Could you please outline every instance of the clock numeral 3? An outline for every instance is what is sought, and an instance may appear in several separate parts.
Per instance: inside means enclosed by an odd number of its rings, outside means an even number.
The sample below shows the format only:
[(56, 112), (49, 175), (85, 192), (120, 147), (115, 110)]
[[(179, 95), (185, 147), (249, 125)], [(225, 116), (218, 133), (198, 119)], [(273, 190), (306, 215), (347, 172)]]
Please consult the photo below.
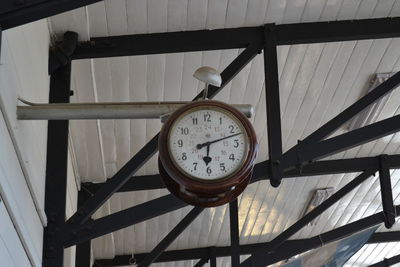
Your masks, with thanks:
[(234, 148), (237, 148), (239, 145), (239, 141), (240, 140), (236, 139), (234, 141)]

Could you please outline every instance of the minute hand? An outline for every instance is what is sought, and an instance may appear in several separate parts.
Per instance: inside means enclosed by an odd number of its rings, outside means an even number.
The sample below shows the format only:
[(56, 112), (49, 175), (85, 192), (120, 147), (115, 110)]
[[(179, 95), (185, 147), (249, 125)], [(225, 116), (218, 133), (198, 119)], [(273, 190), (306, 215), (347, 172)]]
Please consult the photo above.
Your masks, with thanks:
[(197, 149), (201, 149), (202, 147), (207, 146), (214, 143), (230, 138), (241, 134), (243, 133), (237, 133), (229, 136), (227, 136), (222, 138), (207, 142), (202, 144), (198, 144), (197, 147)]

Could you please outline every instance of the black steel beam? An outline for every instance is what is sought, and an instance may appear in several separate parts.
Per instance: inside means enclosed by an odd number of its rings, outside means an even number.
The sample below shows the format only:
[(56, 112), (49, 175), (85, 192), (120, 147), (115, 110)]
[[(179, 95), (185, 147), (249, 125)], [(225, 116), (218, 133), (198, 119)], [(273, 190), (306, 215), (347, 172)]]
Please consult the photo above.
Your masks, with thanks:
[(286, 158), (285, 166), (290, 166), (298, 161), (302, 162), (306, 162), (331, 155), (372, 141), (394, 133), (400, 130), (400, 114), (387, 119), (379, 121), (363, 127), (316, 143), (305, 146), (302, 150), (297, 153), (296, 157)]
[[(75, 262), (77, 267), (91, 267), (91, 241), (89, 240), (87, 241), (77, 245), (76, 248), (76, 253)], [(82, 190), (78, 192), (78, 203), (77, 207), (80, 207), (91, 195), (88, 191)]]
[[(55, 235), (58, 229), (65, 221), (67, 186), (67, 171), (68, 149), (68, 130), (69, 122), (64, 120), (57, 121), (48, 121), (47, 149), (46, 170), (45, 197), (45, 210), (48, 220), (48, 224), (44, 231), (43, 254), (43, 267), (63, 267), (63, 262), (64, 250), (61, 244), (57, 240)], [(71, 64), (67, 64), (54, 72), (50, 79), (50, 86), (49, 103), (68, 103), (70, 96), (70, 84)]]
[(374, 233), (370, 239), (369, 239), (368, 243), (381, 243), (396, 242), (400, 242), (400, 231), (395, 231), (391, 232), (382, 232)]
[(207, 257), (205, 258), (203, 258), (198, 261), (194, 266), (195, 267), (201, 267), (205, 265), (209, 260), (209, 258)]
[(81, 43), (74, 54), (73, 59), (125, 56), (142, 55), (171, 53), (229, 49), (245, 48), (254, 43), (262, 43), (263, 39), (262, 35), (263, 27), (247, 27), (243, 28), (226, 29), (210, 30), (205, 30), (178, 32), (143, 34), (119, 36), (91, 38), (90, 42)]
[[(352, 233), (341, 227), (332, 230), (334, 234), (340, 234), (336, 239), (332, 240), (326, 238), (321, 241), (318, 236), (306, 239), (290, 240), (285, 241), (281, 246), (278, 253), (276, 250), (276, 252), (269, 254), (272, 264), (282, 260), (284, 260), (303, 252), (321, 246), (322, 242), (326, 243), (346, 237), (346, 234), (356, 233), (359, 226), (366, 228), (376, 225), (377, 218), (384, 218), (383, 214), (379, 213), (355, 222), (351, 227)], [(224, 247), (207, 247), (190, 249), (167, 251), (162, 253), (157, 259), (155, 263), (193, 260), (204, 259), (208, 260), (210, 250), (213, 249), (215, 257), (230, 257), (230, 246), (226, 246)], [(367, 241), (367, 244), (371, 244), (391, 242), (400, 242), (400, 232), (392, 232), (374, 233), (371, 238)], [(111, 259), (101, 259), (95, 260), (95, 263), (102, 267), (121, 266), (129, 265), (132, 259), (132, 255), (121, 255)], [(241, 245), (240, 248), (240, 255), (248, 255), (256, 249), (269, 243)], [(145, 258), (149, 254), (145, 253), (135, 254), (134, 257), (137, 262)], [(334, 236), (332, 233), (330, 236)]]
[(319, 22), (305, 23), (287, 24), (279, 25), (277, 29), (277, 37), (279, 45), (302, 44), (309, 43), (318, 43), (333, 42), (357, 40), (387, 38), (400, 37), (400, 19), (396, 17), (397, 18), (386, 18), (372, 19)]
[(64, 246), (67, 247), (87, 241), (112, 232), (144, 221), (184, 207), (188, 205), (170, 194), (165, 196), (164, 196), (135, 206), (97, 219), (88, 221), (87, 223), (70, 228), (62, 237), (64, 241)]
[(236, 267), (240, 266), (240, 251), (239, 234), (239, 230), (238, 209), (238, 202), (236, 198), (235, 200), (229, 203), (230, 221), (230, 232), (231, 252), (231, 266)]
[[(90, 218), (97, 209), (131, 178), (138, 169), (145, 164), (148, 159), (155, 154), (158, 149), (158, 133), (130, 160), (111, 178), (86, 202), (67, 222), (65, 232), (69, 232), (68, 230), (71, 226), (83, 224)], [(219, 88), (212, 86), (209, 87), (208, 94), (208, 98), (212, 98), (230, 82), (238, 72), (244, 68), (257, 54), (261, 49), (258, 44), (252, 44), (237, 56), (225, 69), (221, 74), (222, 79), (222, 83)], [(112, 222), (108, 220), (110, 229), (116, 229), (122, 225), (129, 226), (128, 225), (115, 222), (116, 226), (114, 227)], [(180, 202), (173, 207), (171, 207), (170, 211), (182, 207)], [(203, 92), (201, 92), (193, 99), (195, 100), (202, 96)], [(129, 217), (127, 220), (123, 220), (124, 222), (129, 221)], [(103, 226), (103, 231), (107, 231), (106, 230)], [(115, 215), (109, 215), (109, 217)]]
[[(198, 51), (242, 48), (246, 47), (251, 43), (259, 43), (263, 45), (264, 41), (264, 27), (243, 27), (244, 28), (208, 30), (162, 33), (144, 34), (92, 38), (89, 42), (80, 44), (73, 58), (77, 59), (122, 56), (157, 54)], [(355, 40), (387, 38), (400, 37), (400, 18), (395, 18), (386, 18), (372, 19), (306, 23), (284, 24), (276, 26), (277, 45), (285, 45), (305, 43), (331, 42)]]
[(295, 223), (276, 237), (267, 245), (261, 247), (257, 249), (253, 252), (251, 257), (245, 260), (240, 266), (265, 266), (264, 262), (267, 254), (278, 247), (294, 234), (325, 211), (344, 196), (355, 188), (372, 175), (377, 169), (369, 169), (359, 175), (354, 179), (343, 187), (320, 205), (316, 207)]
[(371, 91), (366, 95), (354, 103), (335, 117), (326, 123), (317, 130), (303, 140), (298, 144), (293, 147), (283, 154), (282, 164), (289, 168), (294, 165), (299, 165), (304, 163), (298, 158), (298, 154), (302, 152), (303, 148), (310, 144), (314, 144), (322, 140), (331, 134), (348, 121), (360, 112), (380, 98), (396, 88), (400, 83), (400, 72), (398, 72)]
[(382, 261), (371, 265), (368, 266), (370, 267), (388, 267), (393, 265), (397, 263), (400, 263), (400, 255), (397, 255), (390, 258), (386, 258)]
[(45, 18), (71, 10), (98, 2), (103, 0), (50, 0), (20, 1), (2, 0), (0, 4), (0, 24), (4, 30), (19, 26), (24, 24)]
[[(286, 170), (283, 174), (283, 178), (289, 178), (302, 177), (326, 175), (344, 173), (350, 173), (361, 172), (370, 167), (379, 168), (379, 159), (376, 157), (363, 157), (361, 158), (333, 160), (323, 160), (310, 163), (304, 166), (300, 169), (296, 168), (297, 169)], [(160, 176), (158, 175), (147, 175), (130, 177), (132, 178), (117, 191), (119, 192), (128, 192), (142, 190), (160, 189), (165, 188)], [(265, 172), (265, 169), (268, 169), (269, 161), (264, 161), (255, 165), (251, 182), (259, 181), (265, 179), (270, 179), (270, 174)], [(387, 161), (390, 168), (400, 168), (400, 155), (387, 155)], [(95, 192), (105, 183), (84, 183), (81, 185), (91, 192)]]
[(265, 80), (267, 121), (269, 162), (271, 162), (269, 172), (271, 173), (270, 180), (271, 185), (275, 187), (279, 186), (283, 175), (280, 163), (282, 152), (281, 118), (280, 109), (279, 82), (277, 54), (277, 45), (276, 26), (273, 24), (265, 25), (264, 33), (265, 39), (263, 52), (264, 58), (264, 64)]
[(138, 263), (138, 267), (146, 267), (153, 263), (166, 248), (197, 218), (197, 216), (205, 209), (201, 207), (194, 207), (173, 229), (143, 260)]
[(385, 215), (385, 227), (390, 228), (394, 225), (396, 216), (394, 203), (393, 200), (392, 187), (391, 182), (390, 171), (389, 167), (387, 163), (386, 154), (379, 157), (380, 161), (379, 168), (379, 176), (381, 192), (382, 203), (383, 207), (383, 211)]

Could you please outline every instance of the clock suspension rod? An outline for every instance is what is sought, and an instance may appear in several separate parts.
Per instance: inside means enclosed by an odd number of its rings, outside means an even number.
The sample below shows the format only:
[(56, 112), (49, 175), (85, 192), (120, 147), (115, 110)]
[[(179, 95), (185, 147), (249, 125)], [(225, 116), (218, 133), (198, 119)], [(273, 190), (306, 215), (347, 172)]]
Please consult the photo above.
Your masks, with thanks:
[[(17, 118), (20, 120), (74, 120), (97, 119), (159, 119), (181, 107), (191, 102), (143, 102), (95, 103), (52, 104), (38, 104), (19, 99), (28, 106), (17, 106)], [(232, 106), (240, 111), (249, 118), (253, 117), (254, 111), (253, 105), (248, 104), (233, 104)]]

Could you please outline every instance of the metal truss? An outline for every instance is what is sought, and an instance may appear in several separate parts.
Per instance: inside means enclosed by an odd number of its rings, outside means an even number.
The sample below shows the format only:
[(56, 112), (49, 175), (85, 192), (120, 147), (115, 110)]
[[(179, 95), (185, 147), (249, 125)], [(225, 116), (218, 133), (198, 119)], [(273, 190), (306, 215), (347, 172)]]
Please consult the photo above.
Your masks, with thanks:
[(395, 263), (400, 263), (400, 255), (397, 255), (387, 259), (386, 258), (382, 261), (371, 265), (368, 267), (387, 267), (397, 264)]
[[(70, 44), (66, 36), (63, 44), (57, 46), (61, 53), (51, 53), (49, 68), (51, 75), (50, 102), (68, 102), (71, 60), (76, 59), (168, 53), (239, 48), (244, 48), (240, 55), (221, 73), (223, 83), (220, 88), (210, 87), (207, 98), (212, 98), (228, 83), (259, 53), (264, 51), (264, 64), (266, 80), (267, 126), (275, 131), (268, 131), (270, 159), (255, 166), (252, 182), (270, 178), (272, 186), (278, 186), (283, 178), (354, 172), (361, 173), (353, 180), (270, 242), (253, 246), (249, 252), (252, 256), (240, 265), (239, 258), (243, 248), (239, 243), (237, 224), (237, 202), (230, 203), (231, 239), (232, 245), (227, 252), (232, 258), (232, 266), (266, 266), (275, 260), (288, 258), (292, 256), (366, 228), (384, 222), (387, 227), (392, 227), (396, 214), (400, 214), (400, 206), (394, 206), (390, 181), (389, 168), (400, 168), (400, 155), (325, 161), (316, 161), (331, 154), (372, 141), (400, 130), (400, 117), (396, 116), (332, 138), (325, 139), (345, 123), (369, 105), (398, 86), (400, 82), (400, 72), (394, 75), (285, 153), (282, 153), (279, 96), (279, 84), (277, 75), (276, 46), (281, 45), (400, 37), (400, 18), (384, 18), (363, 20), (290, 24), (284, 25), (269, 24), (260, 27), (149, 34), (93, 38), (88, 43)], [(62, 267), (64, 247), (79, 244), (77, 261), (88, 267), (90, 256), (90, 240), (97, 237), (183, 207), (187, 205), (170, 194), (95, 220), (91, 218), (95, 211), (116, 192), (159, 188), (163, 187), (158, 176), (134, 177), (135, 172), (156, 153), (158, 135), (154, 136), (131, 160), (101, 186), (88, 184), (84, 185), (93, 195), (80, 197), (81, 202), (78, 211), (65, 222), (66, 167), (68, 136), (68, 121), (49, 121), (46, 181), (46, 212), (50, 224), (45, 228), (43, 260), (43, 267)], [(375, 172), (380, 173), (383, 208), (382, 212), (303, 241), (301, 245), (287, 239)], [(0, 25), (5, 29), (99, 1), (95, 0), (60, 0), (54, 1), (33, 0), (28, 4), (17, 7), (10, 0), (0, 4)], [(168, 246), (203, 209), (194, 208), (161, 242), (152, 252), (137, 259), (140, 266), (146, 266), (161, 259), (168, 252), (163, 252)], [(201, 266), (208, 261), (215, 267), (218, 248), (209, 248), (200, 258), (196, 266)], [(201, 97), (201, 93), (192, 100)]]

